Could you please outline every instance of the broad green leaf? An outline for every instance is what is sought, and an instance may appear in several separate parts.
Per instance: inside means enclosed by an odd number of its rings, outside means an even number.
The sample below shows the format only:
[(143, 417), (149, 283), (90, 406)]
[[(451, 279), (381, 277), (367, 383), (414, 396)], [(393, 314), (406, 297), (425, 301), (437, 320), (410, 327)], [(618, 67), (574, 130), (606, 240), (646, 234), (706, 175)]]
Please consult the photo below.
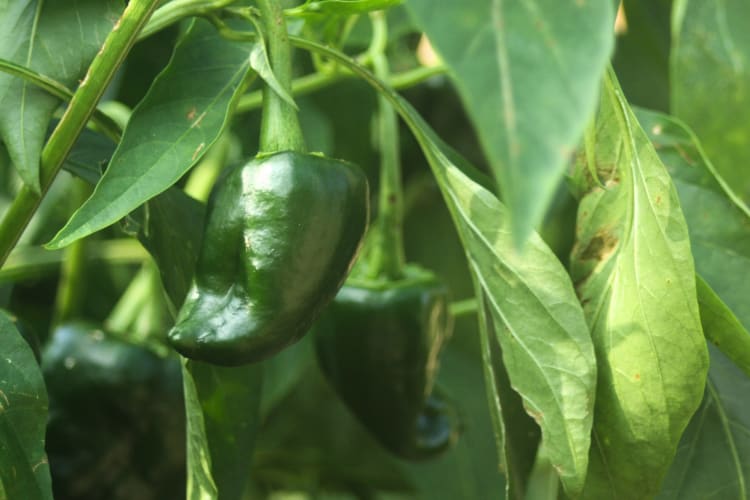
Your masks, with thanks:
[(706, 337), (737, 365), (750, 378), (750, 334), (732, 312), (700, 276), (696, 276), (696, 280), (702, 325)]
[[(586, 473), (592, 421), (596, 374), (595, 357), (586, 322), (567, 273), (555, 256), (536, 233), (532, 233), (522, 254), (518, 254), (511, 231), (511, 222), (508, 212), (496, 197), (461, 171), (464, 160), (441, 141), (408, 103), (396, 95), (386, 91), (417, 139), (431, 166), (460, 235), (478, 291), (486, 299), (483, 308), (485, 321), (491, 321), (496, 335), (488, 341), (499, 342), (511, 386), (521, 395), (525, 409), (541, 427), (543, 443), (554, 466), (559, 470), (564, 487), (572, 497), (580, 492)], [(495, 407), (496, 394), (490, 400), (490, 406)], [(496, 434), (502, 435), (503, 429), (496, 429)]]
[[(197, 458), (201, 463), (190, 462), (188, 472), (191, 478), (199, 479), (200, 489), (206, 488), (210, 491), (206, 478), (205, 462), (206, 450), (210, 459), (210, 474), (222, 500), (240, 500), (248, 484), (256, 437), (260, 424), (260, 408), (263, 365), (258, 363), (229, 368), (216, 366), (188, 360), (183, 375), (188, 371), (192, 380), (189, 388), (195, 390), (194, 398), (186, 403), (187, 414), (195, 414), (199, 410), (195, 406), (197, 398), (202, 414), (204, 436), (200, 436), (201, 427), (189, 427), (189, 453), (199, 451)], [(189, 491), (189, 497), (194, 499), (193, 492)], [(192, 467), (198, 465), (197, 470)]]
[(48, 407), (47, 395), (41, 372), (31, 348), (22, 337), (11, 320), (5, 313), (0, 311), (0, 351), (2, 355), (0, 362), (0, 492), (5, 494), (2, 498), (38, 500), (43, 499), (52, 499), (50, 472), (44, 446)]
[(675, 0), (672, 19), (671, 86), (671, 110), (674, 115), (683, 120), (694, 130), (707, 154), (721, 173), (745, 200), (750, 199), (750, 169), (748, 165), (750, 142), (750, 101), (747, 96), (750, 91), (750, 32), (747, 28), (747, 20), (750, 16), (750, 3), (743, 0)]
[(241, 94), (250, 67), (249, 56), (253, 44), (224, 40), (207, 21), (197, 20), (178, 44), (167, 68), (158, 76), (144, 99), (134, 110), (122, 139), (104, 175), (91, 196), (48, 245), (49, 248), (60, 248), (115, 222), (143, 203), (169, 188), (200, 158), (219, 136), (228, 120), (236, 98)]
[(563, 176), (569, 157), (577, 146), (595, 108), (600, 82), (613, 48), (613, 2), (566, 0), (510, 1), (506, 0), (470, 0), (440, 3), (439, 9), (433, 0), (410, 0), (407, 5), (445, 63), (473, 123), (511, 215), (515, 243), (523, 242), (541, 221)]
[(539, 429), (524, 410), (523, 402), (519, 395), (512, 389), (499, 346), (496, 340), (498, 334), (493, 323), (491, 313), (488, 313), (488, 298), (480, 288), (478, 294), (484, 302), (481, 307), (480, 324), (480, 341), (487, 393), (495, 429), (501, 429), (502, 433), (495, 436), (497, 448), (501, 450), (502, 464), (506, 478), (506, 498), (522, 500), (527, 494), (526, 489), (528, 479), (531, 475), (539, 442)]
[(651, 498), (658, 492), (685, 427), (701, 401), (708, 364), (708, 357), (701, 327), (694, 278), (695, 274), (686, 225), (674, 187), (667, 172), (624, 98), (613, 73), (609, 72), (604, 85), (596, 126), (596, 170), (605, 187), (591, 177), (584, 157), (579, 158), (573, 175), (582, 196), (578, 212), (577, 239), (571, 258), (571, 273), (587, 318), (597, 352), (598, 380), (590, 467), (583, 498)]
[(702, 403), (685, 432), (673, 464), (658, 500), (722, 500), (726, 499), (747, 500), (750, 472), (750, 408), (747, 395), (750, 391), (750, 379), (719, 351), (711, 347), (711, 367)]
[[(0, 57), (35, 70), (62, 83), (70, 88), (75, 87), (84, 76), (88, 66), (117, 20), (123, 7), (120, 0), (60, 0), (44, 2), (40, 0), (15, 0), (0, 3)], [(59, 100), (20, 78), (0, 73), (0, 138), (6, 144), (13, 162), (24, 182), (35, 190), (39, 191), (39, 159), (48, 124), (53, 112), (60, 104)]]
[[(175, 312), (179, 309), (189, 289), (202, 240), (205, 211), (205, 206), (176, 188), (171, 188), (148, 202), (142, 216), (137, 218), (140, 225), (137, 230), (138, 238), (153, 257), (158, 266), (164, 287)], [(177, 247), (174, 242), (181, 242)]]

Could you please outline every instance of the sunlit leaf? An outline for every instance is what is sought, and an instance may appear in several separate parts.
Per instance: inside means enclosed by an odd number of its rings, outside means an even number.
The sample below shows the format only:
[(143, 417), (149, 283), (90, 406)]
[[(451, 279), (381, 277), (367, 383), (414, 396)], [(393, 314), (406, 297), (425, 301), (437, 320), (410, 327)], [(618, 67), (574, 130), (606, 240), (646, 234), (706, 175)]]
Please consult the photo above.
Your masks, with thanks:
[(594, 499), (618, 497), (629, 498), (651, 498), (658, 492), (684, 430), (701, 401), (708, 364), (706, 347), (701, 328), (694, 278), (695, 274), (686, 224), (675, 189), (667, 172), (625, 100), (612, 72), (606, 78), (596, 125), (596, 170), (601, 184), (592, 178), (583, 154), (575, 166), (575, 185), (583, 196), (579, 204), (576, 245), (571, 256), (571, 272), (591, 330), (597, 353), (598, 379), (590, 468), (583, 497)]
[(178, 44), (169, 65), (157, 78), (146, 96), (132, 114), (122, 139), (105, 173), (93, 193), (49, 244), (49, 248), (59, 248), (116, 222), (140, 205), (173, 185), (191, 166), (197, 162), (218, 137), (228, 121), (233, 104), (244, 88), (243, 84), (250, 67), (249, 54), (253, 44), (224, 40), (207, 21), (196, 21)]

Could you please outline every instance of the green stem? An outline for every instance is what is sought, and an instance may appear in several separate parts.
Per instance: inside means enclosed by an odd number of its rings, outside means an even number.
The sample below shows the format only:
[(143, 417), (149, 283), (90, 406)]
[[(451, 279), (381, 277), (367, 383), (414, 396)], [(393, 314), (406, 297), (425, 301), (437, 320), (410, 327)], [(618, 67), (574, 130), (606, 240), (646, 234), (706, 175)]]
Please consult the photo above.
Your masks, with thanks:
[[(378, 95), (378, 146), (380, 150), (380, 178), (378, 214), (374, 236), (378, 239), (373, 247), (371, 274), (371, 278), (384, 277), (391, 280), (397, 280), (403, 277), (403, 270), (405, 263), (405, 255), (403, 241), (403, 196), (399, 144), (398, 119), (394, 109), (384, 96)], [(387, 25), (383, 12), (376, 12), (371, 14), (373, 29), (373, 44), (370, 51), (376, 75), (383, 80), (387, 80), (389, 76), (389, 68), (388, 61), (384, 52), (387, 40)]]
[(155, 11), (148, 22), (137, 36), (138, 41), (146, 38), (186, 17), (201, 16), (229, 5), (236, 0), (173, 0)]
[[(353, 77), (350, 71), (339, 70), (334, 72), (320, 73), (312, 73), (299, 78), (292, 81), (292, 95), (296, 96), (308, 94), (327, 87), (342, 80)], [(388, 85), (397, 90), (413, 87), (436, 75), (445, 74), (446, 70), (445, 66), (435, 66), (431, 67), (419, 67), (400, 73), (392, 74), (388, 80)], [(258, 108), (262, 105), (262, 91), (254, 91), (242, 96), (238, 101), (237, 112), (242, 113), (251, 111)]]
[(232, 142), (232, 137), (228, 131), (225, 131), (208, 151), (204, 157), (200, 162), (192, 171), (186, 183), (184, 190), (187, 194), (200, 201), (205, 202), (208, 200), (211, 190), (216, 180), (224, 167)]
[(147, 259), (139, 271), (130, 283), (106, 319), (104, 323), (107, 330), (118, 334), (135, 342), (143, 343), (153, 336), (165, 322), (161, 300), (161, 285), (158, 267), (152, 259)]
[[(65, 260), (67, 254), (65, 250), (47, 250), (42, 247), (33, 246), (29, 247), (16, 247), (0, 272), (0, 285), (13, 282), (41, 278), (56, 272)], [(85, 252), (86, 262), (98, 260), (113, 264), (131, 264), (141, 262), (149, 256), (137, 240), (130, 238), (119, 239), (99, 241), (89, 241)]]
[[(24, 67), (0, 58), (0, 72), (4, 72), (21, 78), (43, 90), (51, 95), (69, 103), (73, 96), (73, 92), (60, 82), (39, 73), (31, 69)], [(105, 114), (96, 108), (90, 120), (108, 137), (115, 142), (119, 142), (121, 135), (121, 128), (110, 118)]]
[[(273, 91), (269, 86), (265, 85), (263, 91), (263, 113), (261, 122), (260, 145), (260, 153), (270, 153), (287, 150), (303, 152), (306, 148), (298, 118), (296, 109)], [(277, 0), (257, 0), (268, 45), (268, 51), (271, 67), (280, 86), (287, 92), (291, 92), (292, 70), (291, 50), (283, 10)]]
[(459, 301), (452, 302), (449, 307), (450, 312), (452, 316), (457, 317), (470, 314), (477, 314), (478, 310), (478, 303), (476, 298), (472, 297), (473, 298), (466, 299)]
[(26, 186), (22, 187), (0, 224), (0, 268), (2, 266), (31, 219), (43, 197), (47, 192), (75, 141), (93, 113), (100, 98), (135, 41), (137, 35), (159, 2), (159, 0), (131, 0), (105, 41), (101, 49), (92, 62), (87, 73), (72, 98), (63, 116), (42, 151), (40, 176), (41, 192), (37, 193)]
[[(65, 249), (65, 256), (62, 266), (56, 297), (53, 324), (61, 324), (80, 315), (85, 294), (86, 282), (85, 272), (86, 268), (86, 240), (82, 239), (75, 242)], [(76, 179), (73, 188), (73, 196), (80, 205), (90, 193), (91, 188), (81, 180)]]

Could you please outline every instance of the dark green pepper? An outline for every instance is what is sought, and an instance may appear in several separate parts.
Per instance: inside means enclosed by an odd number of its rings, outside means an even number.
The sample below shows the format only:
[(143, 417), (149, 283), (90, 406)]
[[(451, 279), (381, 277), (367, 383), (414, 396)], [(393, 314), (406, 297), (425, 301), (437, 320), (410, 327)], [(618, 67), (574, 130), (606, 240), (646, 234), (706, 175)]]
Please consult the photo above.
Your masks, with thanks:
[(187, 357), (222, 365), (236, 365), (265, 359), (301, 338), (310, 327), (320, 311), (335, 295), (349, 273), (367, 227), (369, 212), (367, 179), (359, 167), (349, 163), (311, 154), (283, 152), (257, 158), (230, 171), (216, 186), (209, 201), (205, 234), (192, 286), (178, 316), (176, 325), (169, 334), (169, 340), (176, 350)]
[(384, 446), (396, 455), (409, 459), (428, 458), (446, 449), (455, 439), (453, 416), (446, 405), (435, 395), (431, 395), (438, 364), (438, 355), (442, 345), (451, 332), (453, 322), (448, 310), (448, 289), (431, 273), (412, 266), (406, 266), (403, 278), (396, 281), (349, 281), (340, 291), (315, 327), (316, 350), (322, 370), (339, 395), (357, 417)]
[(43, 352), (42, 367), (49, 398), (49, 421), (47, 430), (46, 445), (56, 499), (155, 499), (184, 497), (185, 471), (185, 434), (180, 363), (177, 357), (161, 358), (146, 348), (107, 336), (93, 325), (85, 323), (71, 323), (56, 329)]

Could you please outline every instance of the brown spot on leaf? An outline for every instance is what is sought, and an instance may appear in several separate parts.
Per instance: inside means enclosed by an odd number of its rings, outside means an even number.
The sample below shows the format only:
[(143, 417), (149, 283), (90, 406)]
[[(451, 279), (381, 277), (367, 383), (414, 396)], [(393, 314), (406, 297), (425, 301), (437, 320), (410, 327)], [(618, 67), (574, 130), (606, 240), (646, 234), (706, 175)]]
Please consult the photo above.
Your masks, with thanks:
[(604, 230), (599, 230), (594, 237), (591, 238), (585, 248), (579, 252), (579, 258), (582, 260), (594, 260), (602, 262), (608, 260), (609, 258), (616, 248), (619, 241), (618, 238), (613, 235), (608, 231)]
[(640, 373), (636, 373), (634, 376), (634, 380), (639, 381), (640, 381), (641, 378)]
[(197, 114), (197, 109), (194, 107), (192, 107), (188, 112), (186, 116), (187, 120), (192, 121), (195, 117)]

